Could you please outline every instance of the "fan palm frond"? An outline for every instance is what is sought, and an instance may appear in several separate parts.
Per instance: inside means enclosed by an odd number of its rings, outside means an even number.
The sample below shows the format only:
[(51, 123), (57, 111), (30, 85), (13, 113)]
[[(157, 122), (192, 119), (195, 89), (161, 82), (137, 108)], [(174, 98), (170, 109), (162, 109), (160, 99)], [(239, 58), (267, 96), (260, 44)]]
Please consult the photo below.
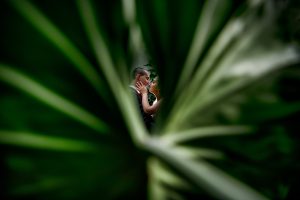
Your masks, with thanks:
[[(268, 158), (278, 156), (268, 147), (273, 145), (283, 155), (290, 155), (289, 160), (284, 160), (280, 170), (285, 170), (285, 163), (294, 161), (293, 153), (296, 147), (291, 138), (287, 126), (279, 125), (268, 127), (268, 123), (272, 124), (274, 119), (284, 119), (299, 111), (299, 102), (287, 103), (273, 86), (289, 66), (293, 71), (300, 61), (298, 48), (280, 37), (277, 21), (280, 16), (276, 10), (274, 1), (251, 0), (244, 2), (210, 0), (202, 1), (156, 1), (147, 2), (128, 0), (107, 3), (87, 0), (78, 0), (74, 2), (62, 2), (62, 7), (69, 5), (67, 12), (57, 6), (57, 2), (48, 1), (42, 2), (13, 0), (2, 4), (8, 11), (2, 13), (1, 25), (5, 31), (0, 39), (4, 48), (20, 48), (20, 53), (9, 51), (1, 56), (0, 77), (4, 98), (0, 100), (0, 143), (5, 149), (4, 167), (8, 172), (5, 178), (6, 190), (3, 195), (7, 198), (70, 199), (94, 198), (113, 199), (177, 199), (202, 198), (241, 200), (255, 200), (274, 199), (278, 193), (283, 200), (288, 194), (282, 191), (284, 181), (272, 182), (272, 174), (262, 178), (266, 162), (252, 154), (261, 149), (265, 150), (262, 156)], [(154, 129), (149, 133), (144, 125), (134, 98), (129, 89), (131, 67), (140, 59), (149, 58), (145, 64), (153, 63), (151, 70), (159, 75), (163, 100), (162, 106), (155, 116), (156, 122)], [(47, 74), (58, 74), (62, 72), (64, 81), (70, 83), (62, 93), (55, 83), (59, 78), (50, 80)], [(39, 55), (44, 55), (44, 63), (32, 66), (23, 57), (32, 56), (33, 64)], [(33, 46), (44, 48), (27, 52), (27, 46), (17, 42), (30, 40)], [(58, 54), (47, 54), (49, 45), (55, 47)], [(61, 16), (73, 15), (77, 20), (65, 21)], [(37, 77), (35, 71), (45, 70), (41, 77)], [(18, 34), (24, 32), (24, 38), (13, 39)], [(18, 115), (24, 115), (27, 120), (19, 121)], [(70, 32), (76, 26), (82, 33)], [(34, 37), (25, 33), (33, 28)], [(10, 27), (5, 21), (16, 22)], [(41, 112), (31, 116), (30, 112)], [(88, 81), (88, 87), (82, 80)], [(261, 141), (255, 141), (261, 136)], [(81, 80), (74, 80), (74, 76)]]

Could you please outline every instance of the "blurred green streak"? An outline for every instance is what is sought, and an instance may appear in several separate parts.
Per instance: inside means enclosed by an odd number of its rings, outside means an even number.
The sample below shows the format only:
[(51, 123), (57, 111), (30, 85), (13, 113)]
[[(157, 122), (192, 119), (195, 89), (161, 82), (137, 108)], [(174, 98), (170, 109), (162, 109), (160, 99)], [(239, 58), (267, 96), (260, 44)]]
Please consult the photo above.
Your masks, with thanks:
[(28, 132), (8, 131), (4, 130), (0, 130), (0, 143), (19, 146), (25, 147), (42, 149), (49, 150), (61, 151), (74, 152), (87, 152), (96, 151), (97, 149), (93, 144), (69, 139), (60, 138), (56, 137), (44, 136), (41, 134), (32, 133)]
[(187, 57), (185, 63), (183, 67), (183, 71), (180, 77), (178, 85), (176, 90), (176, 94), (179, 95), (178, 90), (181, 90), (186, 82), (190, 81), (191, 74), (196, 66), (196, 64), (209, 40), (213, 32), (215, 31), (216, 27), (220, 26), (220, 22), (224, 19), (224, 13), (228, 12), (231, 2), (227, 1), (209, 0), (211, 1), (206, 1), (201, 13), (199, 17), (197, 27), (195, 31), (193, 40)]
[(177, 193), (166, 188), (165, 185), (166, 184), (175, 188), (184, 189), (189, 189), (193, 187), (185, 180), (172, 171), (159, 161), (157, 158), (151, 157), (148, 161), (148, 170), (150, 182), (149, 185), (149, 199), (152, 200), (157, 200), (172, 199), (176, 200), (183, 199), (182, 196), (178, 195)]
[(88, 60), (64, 34), (52, 23), (33, 5), (29, 1), (25, 0), (20, 1), (16, 0), (12, 0), (11, 2), (14, 7), (39, 31), (63, 53), (85, 77), (97, 91), (104, 100), (109, 104), (111, 102), (107, 98), (107, 88), (105, 88), (103, 83), (96, 71)]
[(99, 29), (97, 25), (95, 14), (90, 1), (86, 0), (78, 0), (78, 8), (80, 12), (85, 29), (88, 35), (96, 55), (99, 65), (99, 66), (105, 75), (109, 83), (110, 87), (121, 110), (125, 120), (129, 128), (133, 139), (136, 144), (139, 145), (146, 139), (147, 135), (145, 128), (142, 122), (140, 117), (137, 112), (137, 108), (133, 99), (133, 98), (129, 92), (129, 87), (121, 84), (121, 81), (114, 67), (111, 55), (106, 45)]
[(148, 150), (161, 158), (165, 161), (173, 166), (179, 170), (187, 177), (192, 181), (198, 186), (204, 189), (213, 196), (219, 199), (238, 200), (266, 200), (266, 198), (248, 186), (227, 174), (219, 169), (208, 163), (203, 160), (196, 160), (183, 157), (175, 152), (171, 146), (165, 146), (160, 140), (152, 139), (148, 140), (146, 146)]
[(194, 147), (185, 146), (181, 146), (177, 145), (178, 146), (173, 146), (171, 147), (174, 154), (175, 154), (179, 157), (189, 158), (192, 159), (196, 159), (200, 158), (205, 159), (220, 159), (224, 158), (224, 154), (221, 152), (220, 151), (206, 148)]
[(148, 166), (149, 174), (151, 177), (152, 178), (159, 182), (166, 183), (173, 186), (174, 187), (187, 189), (192, 187), (189, 183), (177, 174), (172, 171), (163, 164), (156, 158), (154, 157), (152, 157), (148, 159)]
[(78, 1), (78, 6), (83, 22), (84, 26), (93, 48), (101, 70), (102, 70), (106, 77), (110, 85), (111, 90), (114, 92), (115, 96), (117, 96), (119, 91), (122, 87), (120, 79), (116, 72), (113, 62), (112, 58), (99, 29), (97, 25), (95, 14), (89, 1), (85, 0), (86, 1)]
[[(252, 58), (245, 58), (250, 63), (252, 63), (251, 67), (251, 71), (249, 71), (249, 76), (244, 75), (240, 79), (232, 81), (232, 82), (221, 87), (214, 92), (202, 91), (204, 93), (197, 94), (194, 98), (185, 109), (185, 110), (178, 114), (173, 126), (175, 129), (189, 120), (194, 116), (208, 110), (208, 109), (213, 108), (219, 104), (225, 99), (232, 97), (232, 95), (243, 91), (253, 84), (258, 81), (275, 71), (286, 66), (297, 63), (299, 60), (299, 56), (294, 47), (288, 46), (281, 46), (281, 48), (274, 49), (270, 52), (265, 52), (265, 55), (260, 57), (260, 59)], [(214, 77), (210, 85), (209, 89), (212, 90), (212, 85), (216, 85), (215, 81), (220, 82), (221, 77), (219, 77), (223, 75), (218, 74), (218, 79)], [(258, 69), (254, 68), (257, 65)], [(177, 122), (181, 121), (181, 123)]]
[(172, 132), (168, 133), (160, 138), (164, 141), (164, 142), (169, 144), (180, 143), (188, 141), (205, 137), (222, 136), (240, 134), (250, 133), (250, 132), (254, 131), (254, 127), (248, 126), (213, 126), (209, 127), (205, 127), (195, 128), (177, 132)]
[(74, 119), (101, 133), (108, 133), (109, 127), (95, 116), (86, 111), (77, 105), (46, 88), (40, 84), (36, 82), (27, 76), (8, 66), (0, 64), (0, 80), (1, 80), (29, 94), (38, 100), (65, 114)]

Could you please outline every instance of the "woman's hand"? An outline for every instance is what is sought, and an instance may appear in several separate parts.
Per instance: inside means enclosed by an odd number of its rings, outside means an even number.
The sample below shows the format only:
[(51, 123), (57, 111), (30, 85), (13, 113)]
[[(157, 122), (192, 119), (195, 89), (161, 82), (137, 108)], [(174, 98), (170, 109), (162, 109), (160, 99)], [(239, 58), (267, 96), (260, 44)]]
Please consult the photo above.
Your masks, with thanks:
[(147, 94), (148, 92), (147, 87), (145, 85), (144, 86), (142, 82), (137, 82), (136, 85), (137, 90), (142, 94)]

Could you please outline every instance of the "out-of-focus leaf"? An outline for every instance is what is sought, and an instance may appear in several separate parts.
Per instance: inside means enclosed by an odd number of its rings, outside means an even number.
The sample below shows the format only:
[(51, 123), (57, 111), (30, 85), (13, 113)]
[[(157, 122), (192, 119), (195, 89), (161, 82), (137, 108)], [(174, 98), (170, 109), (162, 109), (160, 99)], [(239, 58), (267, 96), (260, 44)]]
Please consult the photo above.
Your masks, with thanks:
[(214, 126), (212, 127), (203, 127), (185, 130), (185, 131), (169, 133), (165, 133), (167, 134), (161, 137), (161, 138), (164, 142), (168, 144), (179, 143), (185, 142), (190, 140), (197, 139), (204, 137), (221, 136), (227, 135), (242, 134), (248, 133), (254, 131), (254, 127), (248, 126)]
[(223, 199), (238, 200), (242, 199), (249, 200), (266, 200), (267, 198), (263, 196), (248, 186), (215, 167), (202, 160), (194, 160), (182, 157), (180, 157), (174, 153), (172, 147), (162, 145), (159, 140), (149, 140), (147, 144), (146, 144), (149, 151), (150, 151), (162, 158), (173, 166), (179, 170), (191, 180), (200, 187), (204, 188), (208, 192), (213, 196), (219, 199)]
[(255, 21), (256, 13), (260, 6), (261, 2), (255, 5), (251, 5), (254, 7), (248, 9), (242, 16), (235, 17), (229, 20), (209, 49), (207, 55), (203, 59), (199, 66), (195, 69), (193, 74), (193, 78), (184, 83), (185, 87), (183, 91), (187, 95), (179, 95), (179, 89), (176, 94), (178, 98), (173, 109), (171, 113), (173, 118), (177, 118), (179, 113), (183, 110), (177, 111), (185, 106), (183, 105), (189, 105), (191, 101), (195, 98), (194, 91), (198, 93), (199, 88), (202, 88), (205, 81), (212, 71), (219, 67), (219, 63), (222, 58), (231, 51), (233, 44), (235, 44), (238, 39), (242, 41), (245, 39), (243, 33), (247, 27), (251, 26), (256, 31), (252, 31), (249, 35), (254, 35), (260, 30), (261, 30), (262, 24), (257, 26), (253, 26), (253, 21)]
[(203, 148), (196, 147), (192, 147), (182, 146), (177, 145), (172, 147), (173, 151), (173, 153), (179, 157), (181, 157), (193, 159), (199, 159), (197, 158), (206, 159), (219, 159), (224, 158), (224, 154), (221, 152), (216, 150)]
[(38, 100), (65, 114), (74, 119), (102, 133), (107, 133), (109, 128), (106, 124), (99, 119), (70, 101), (65, 99), (59, 95), (46, 88), (30, 78), (23, 74), (15, 70), (8, 66), (1, 64), (0, 67), (0, 80), (1, 80), (29, 94)]
[[(264, 199), (263, 194), (271, 199), (290, 197), (297, 187), (298, 179), (297, 143), (299, 138), (297, 81), (288, 82), (292, 79), (286, 76), (287, 83), (281, 80), (283, 72), (276, 70), (297, 62), (297, 52), (291, 47), (283, 33), (284, 28), (277, 28), (276, 17), (281, 9), (277, 1), (250, 0), (245, 2), (237, 1), (194, 0), (184, 1), (136, 1), (132, 0), (114, 1), (62, 1), (58, 3), (51, 0), (39, 1), (35, 0), (19, 2), (15, 0), (10, 2), (2, 1), (0, 8), (0, 24), (3, 35), (0, 39), (0, 60), (5, 63), (18, 62), (13, 65), (24, 67), (21, 71), (28, 72), (27, 76), (5, 65), (0, 65), (0, 77), (5, 83), (0, 85), (1, 94), (0, 105), (0, 126), (18, 135), (3, 133), (4, 161), (4, 171), (0, 187), (9, 199), (113, 199), (146, 199), (146, 187), (149, 187), (149, 197), (153, 199), (243, 199)], [(130, 83), (129, 69), (146, 56), (150, 57), (140, 65), (152, 66), (159, 76), (163, 103), (155, 117), (156, 123), (152, 133), (148, 134), (139, 115), (138, 109), (128, 87)], [(92, 133), (100, 131), (98, 125), (93, 131), (90, 127), (94, 123), (108, 128), (112, 134), (108, 136)], [(11, 86), (16, 87), (45, 103), (48, 107), (37, 103), (17, 90), (11, 90)], [(83, 154), (73, 148), (81, 148), (86, 143), (97, 149)], [(67, 138), (85, 142), (64, 146), (58, 139), (67, 140)], [(86, 78), (102, 96), (102, 101), (86, 83), (81, 77)], [(278, 82), (263, 82), (275, 72), (278, 76)], [(159, 167), (151, 167), (152, 158), (159, 163)], [(70, 63), (81, 72), (82, 76), (74, 72)], [(289, 67), (294, 77), (297, 66)], [(62, 94), (70, 100), (66, 100), (56, 94)], [(70, 62), (66, 62), (60, 54), (68, 58)], [(36, 33), (35, 29), (42, 33), (45, 38)], [(42, 85), (47, 85), (52, 91), (45, 89)], [(47, 143), (40, 140), (48, 136)], [(59, 49), (52, 49), (50, 43)], [(62, 113), (69, 115), (71, 119), (65, 117)], [(239, 135), (253, 131), (253, 134)], [(56, 147), (62, 150), (49, 150)], [(84, 106), (85, 110), (74, 104)], [(156, 72), (149, 77), (155, 77)], [(146, 175), (146, 165), (149, 169)], [(246, 186), (243, 181), (252, 187)]]
[(60, 138), (56, 137), (44, 136), (41, 134), (25, 132), (20, 132), (0, 130), (0, 143), (19, 146), (31, 148), (34, 148), (50, 150), (59, 151), (82, 152), (86, 152), (95, 151), (97, 150), (96, 146), (90, 143), (86, 142), (78, 141), (70, 139)]
[(107, 103), (110, 101), (107, 98), (107, 91), (102, 81), (97, 74), (97, 72), (88, 60), (62, 32), (53, 24), (32, 4), (28, 0), (22, 1), (13, 0), (11, 2), (14, 7), (31, 23), (43, 34), (64, 54), (94, 87), (96, 90)]
[[(195, 96), (193, 100), (190, 104), (185, 106), (185, 110), (177, 114), (177, 118), (172, 122), (168, 122), (173, 124), (175, 131), (176, 129), (176, 125), (181, 125), (177, 122), (185, 122), (196, 114), (203, 113), (203, 111), (209, 108), (216, 106), (222, 102), (224, 98), (229, 97), (238, 91), (241, 91), (248, 87), (253, 83), (273, 72), (279, 68), (295, 63), (299, 60), (298, 54), (294, 49), (290, 47), (275, 49), (274, 52), (266, 52), (271, 56), (263, 58), (263, 64), (265, 65), (260, 67), (265, 69), (258, 71), (254, 69), (252, 64), (251, 64), (252, 68), (251, 69), (254, 73), (250, 76), (242, 76), (237, 80), (231, 82), (231, 83), (224, 85), (218, 90), (214, 91), (214, 93), (204, 93), (203, 95), (199, 95)], [(255, 63), (254, 59), (252, 63)], [(249, 60), (250, 63), (252, 62)], [(217, 79), (214, 80), (218, 81)]]
[(183, 66), (183, 71), (178, 82), (177, 90), (180, 90), (181, 87), (183, 87), (182, 84), (188, 82), (190, 78), (192, 72), (195, 67), (196, 63), (208, 42), (215, 29), (219, 28), (220, 24), (224, 18), (224, 13), (228, 12), (228, 7), (230, 7), (230, 1), (222, 1), (222, 2), (215, 0), (211, 1), (206, 1), (202, 9), (203, 9), (199, 17), (197, 27), (195, 31), (193, 40), (187, 57), (184, 65)]
[(95, 19), (95, 15), (93, 10), (89, 1), (79, 0), (78, 5), (85, 27), (94, 49), (100, 66), (104, 73), (107, 79), (119, 105), (124, 117), (125, 118), (130, 129), (134, 140), (137, 144), (141, 143), (147, 137), (145, 128), (142, 123), (137, 113), (136, 107), (132, 98), (129, 93), (129, 87), (127, 90), (121, 83), (120, 79), (115, 71), (112, 59), (108, 49), (105, 44), (102, 36), (97, 26)]
[(183, 199), (182, 197), (175, 192), (170, 190), (171, 189), (166, 188), (165, 184), (174, 188), (179, 188), (187, 190), (191, 188), (192, 186), (180, 177), (168, 169), (157, 159), (153, 157), (148, 159), (148, 169), (150, 182), (149, 187), (149, 198), (155, 200), (162, 200), (170, 198), (173, 199)]
[(156, 179), (156, 181), (167, 184), (173, 187), (182, 188), (186, 189), (191, 188), (191, 185), (182, 178), (178, 176), (178, 175), (166, 168), (158, 159), (153, 157), (154, 158), (149, 158), (148, 163), (148, 165), (152, 178)]

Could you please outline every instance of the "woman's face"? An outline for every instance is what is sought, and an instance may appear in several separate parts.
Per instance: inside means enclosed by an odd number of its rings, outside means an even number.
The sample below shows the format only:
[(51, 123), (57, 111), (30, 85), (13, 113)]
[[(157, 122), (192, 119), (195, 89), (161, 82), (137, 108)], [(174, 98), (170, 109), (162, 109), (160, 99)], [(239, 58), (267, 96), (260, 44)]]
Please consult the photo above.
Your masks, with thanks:
[(150, 90), (150, 92), (155, 94), (158, 90), (158, 81), (156, 77), (150, 84), (149, 92)]

